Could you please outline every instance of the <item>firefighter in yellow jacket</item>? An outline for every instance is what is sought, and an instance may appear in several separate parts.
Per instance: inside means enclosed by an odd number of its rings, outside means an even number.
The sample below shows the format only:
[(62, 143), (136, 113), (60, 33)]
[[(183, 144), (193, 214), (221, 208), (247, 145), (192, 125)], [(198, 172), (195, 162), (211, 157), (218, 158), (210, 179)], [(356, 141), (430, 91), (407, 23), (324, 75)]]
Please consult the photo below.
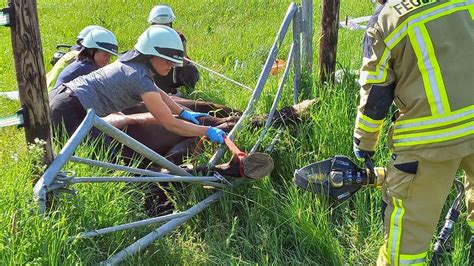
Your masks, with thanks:
[(468, 222), (474, 234), (474, 0), (389, 0), (376, 11), (367, 30), (364, 43), (363, 64), (360, 74), (360, 103), (354, 133), (354, 151), (357, 157), (361, 158), (373, 155), (384, 120), (393, 101), (398, 110), (394, 116), (388, 139), (393, 155), (387, 169), (387, 177), (382, 190), (384, 205), (383, 211), (384, 243), (379, 252), (378, 265), (424, 264), (429, 247), (445, 201), (458, 168), (464, 169), (465, 174), (466, 200), (468, 207)]

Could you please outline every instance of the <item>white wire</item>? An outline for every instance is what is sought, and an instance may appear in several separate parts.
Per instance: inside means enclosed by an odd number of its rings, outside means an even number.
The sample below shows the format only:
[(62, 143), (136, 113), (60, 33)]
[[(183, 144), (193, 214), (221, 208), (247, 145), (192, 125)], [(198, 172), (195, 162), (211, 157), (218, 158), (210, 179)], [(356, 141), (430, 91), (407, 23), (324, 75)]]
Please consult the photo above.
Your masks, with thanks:
[(196, 62), (189, 59), (189, 58), (185, 58), (183, 59), (198, 66), (218, 76), (239, 86), (248, 90), (253, 91), (253, 89), (239, 82), (227, 77), (224, 75), (219, 73)]

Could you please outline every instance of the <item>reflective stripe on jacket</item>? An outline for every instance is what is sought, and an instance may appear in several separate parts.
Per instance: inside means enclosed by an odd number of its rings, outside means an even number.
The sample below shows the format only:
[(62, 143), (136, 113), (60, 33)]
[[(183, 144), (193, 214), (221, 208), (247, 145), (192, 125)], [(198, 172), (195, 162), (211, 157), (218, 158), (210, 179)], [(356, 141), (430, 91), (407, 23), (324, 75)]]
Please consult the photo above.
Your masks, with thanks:
[(454, 145), (474, 138), (474, 0), (396, 0), (386, 3), (377, 15), (373, 25), (368, 28), (364, 43), (364, 56), (360, 76), (361, 96), (354, 136), (360, 149), (367, 150), (374, 150), (385, 118), (393, 101), (400, 112), (391, 131), (390, 145), (396, 151), (438, 147)]
[(57, 79), (62, 71), (70, 64), (76, 60), (79, 54), (79, 51), (75, 50), (71, 50), (62, 56), (49, 72), (46, 75), (47, 85), (48, 91), (51, 91), (56, 83)]

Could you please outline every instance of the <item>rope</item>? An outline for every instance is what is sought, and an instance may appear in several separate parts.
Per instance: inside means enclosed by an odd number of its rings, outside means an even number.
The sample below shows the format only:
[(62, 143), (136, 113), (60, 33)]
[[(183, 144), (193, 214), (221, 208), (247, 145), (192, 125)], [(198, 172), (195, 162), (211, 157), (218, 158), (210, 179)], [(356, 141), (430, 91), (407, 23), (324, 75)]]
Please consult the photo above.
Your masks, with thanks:
[(251, 91), (253, 91), (253, 89), (248, 86), (241, 83), (225, 76), (226, 75), (221, 74), (194, 61), (193, 61), (188, 58), (185, 58), (183, 59), (198, 66), (220, 77), (241, 87)]
[(10, 116), (2, 118), (0, 118), (0, 128), (12, 126), (20, 126), (24, 124), (24, 122), (23, 115), (18, 113), (17, 114)]

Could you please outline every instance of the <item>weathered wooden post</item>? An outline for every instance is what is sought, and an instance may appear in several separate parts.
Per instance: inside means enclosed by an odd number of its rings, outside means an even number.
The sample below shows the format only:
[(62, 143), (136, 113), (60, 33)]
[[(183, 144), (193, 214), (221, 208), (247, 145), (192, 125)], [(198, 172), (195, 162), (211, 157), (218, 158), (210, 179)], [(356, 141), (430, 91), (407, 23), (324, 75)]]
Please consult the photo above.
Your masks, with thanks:
[(39, 139), (47, 142), (44, 146), (45, 152), (42, 162), (48, 165), (53, 161), (52, 136), (48, 98), (40, 35), (37, 12), (37, 0), (9, 0), (9, 6), (8, 11), (10, 16), (11, 36), (20, 100), (23, 109), (25, 132), (27, 143), (35, 143), (35, 139)]
[(336, 64), (336, 58), (338, 35), (339, 13), (340, 4), (340, 0), (322, 0), (321, 36), (319, 54), (319, 76), (321, 84), (329, 81), (334, 83), (334, 76)]

